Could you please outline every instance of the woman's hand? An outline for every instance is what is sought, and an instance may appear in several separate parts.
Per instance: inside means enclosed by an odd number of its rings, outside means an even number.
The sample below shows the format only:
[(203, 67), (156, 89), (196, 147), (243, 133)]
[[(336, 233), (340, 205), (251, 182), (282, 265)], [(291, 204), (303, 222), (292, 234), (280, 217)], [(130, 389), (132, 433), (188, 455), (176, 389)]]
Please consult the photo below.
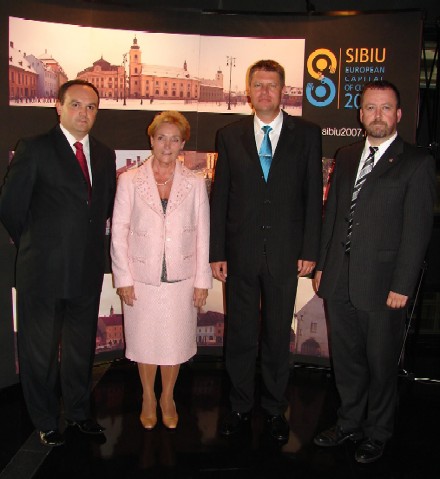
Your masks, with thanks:
[(194, 304), (195, 307), (199, 308), (205, 305), (208, 294), (208, 290), (206, 289), (194, 288), (194, 292), (193, 296)]
[(117, 288), (116, 292), (120, 297), (124, 304), (128, 305), (129, 306), (133, 306), (135, 300), (137, 299), (135, 293), (134, 286), (128, 286), (126, 287), (121, 287)]

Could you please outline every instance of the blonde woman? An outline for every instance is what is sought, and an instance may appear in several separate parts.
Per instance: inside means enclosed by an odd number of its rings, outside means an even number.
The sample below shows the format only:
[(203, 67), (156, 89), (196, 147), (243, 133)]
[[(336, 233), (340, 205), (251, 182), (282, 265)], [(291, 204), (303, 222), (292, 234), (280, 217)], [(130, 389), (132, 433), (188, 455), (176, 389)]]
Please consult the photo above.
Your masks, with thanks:
[(123, 302), (126, 345), (126, 357), (137, 362), (143, 389), (143, 399), (140, 419), (144, 429), (153, 429), (157, 422), (157, 402), (154, 389), (155, 377), (159, 365), (161, 374), (162, 392), (159, 400), (163, 424), (170, 429), (177, 428), (178, 416), (173, 395), (180, 365), (196, 354), (196, 331), (197, 309), (205, 304), (209, 289), (212, 285), (212, 276), (209, 264), (209, 203), (204, 180), (183, 166), (177, 158), (190, 134), (190, 126), (185, 117), (178, 112), (168, 111), (157, 115), (148, 129), (153, 154), (142, 166), (124, 173), (119, 177), (113, 217), (111, 251), (115, 286)]

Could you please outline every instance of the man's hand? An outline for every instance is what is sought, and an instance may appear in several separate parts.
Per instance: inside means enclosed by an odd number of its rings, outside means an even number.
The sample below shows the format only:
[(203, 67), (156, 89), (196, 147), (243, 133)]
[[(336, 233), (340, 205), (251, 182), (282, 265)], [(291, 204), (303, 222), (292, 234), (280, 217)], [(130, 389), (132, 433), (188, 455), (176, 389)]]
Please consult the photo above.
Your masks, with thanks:
[(123, 302), (124, 303), (129, 306), (133, 306), (135, 300), (137, 299), (135, 293), (134, 286), (128, 286), (126, 287), (121, 287), (117, 288), (116, 292), (120, 297)]
[(218, 280), (224, 283), (226, 282), (227, 274), (227, 262), (225, 261), (218, 261), (220, 262), (215, 262), (211, 263), (211, 266), (213, 277)]
[(299, 259), (297, 265), (298, 276), (300, 277), (309, 275), (314, 269), (316, 265), (316, 262), (303, 260)]
[(312, 284), (315, 291), (316, 293), (319, 289), (320, 283), (322, 275), (322, 271), (316, 271), (314, 277)]
[(403, 295), (392, 291), (390, 291), (386, 302), (387, 306), (393, 309), (397, 309), (402, 308), (406, 306), (408, 300), (408, 296)]

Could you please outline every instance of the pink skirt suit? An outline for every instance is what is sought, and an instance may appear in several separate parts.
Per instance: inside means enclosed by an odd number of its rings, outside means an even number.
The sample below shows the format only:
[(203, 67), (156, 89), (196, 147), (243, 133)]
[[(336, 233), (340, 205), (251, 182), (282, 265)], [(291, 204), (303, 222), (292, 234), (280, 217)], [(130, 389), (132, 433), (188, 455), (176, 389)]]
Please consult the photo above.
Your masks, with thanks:
[(111, 254), (115, 287), (134, 286), (136, 299), (133, 306), (124, 305), (124, 324), (126, 348), (126, 357), (136, 362), (161, 365), (181, 364), (191, 358), (197, 351), (196, 338), (197, 309), (193, 303), (194, 287), (207, 289), (212, 287), (212, 277), (209, 261), (209, 204), (205, 182), (177, 161), (173, 183), (165, 211), (158, 192), (151, 166), (151, 157), (140, 167), (121, 174), (119, 178), (112, 222)]

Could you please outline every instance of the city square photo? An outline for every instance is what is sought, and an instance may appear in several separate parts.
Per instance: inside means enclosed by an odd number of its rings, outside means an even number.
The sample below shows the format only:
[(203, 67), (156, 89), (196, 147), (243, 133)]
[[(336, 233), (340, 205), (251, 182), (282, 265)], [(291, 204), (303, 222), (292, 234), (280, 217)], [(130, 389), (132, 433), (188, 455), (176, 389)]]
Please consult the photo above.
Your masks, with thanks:
[(191, 35), (107, 29), (38, 21), (9, 17), (9, 102), (11, 106), (27, 106), (50, 107), (54, 105), (60, 85), (73, 78), (82, 78), (94, 84), (99, 91), (101, 99), (100, 108), (126, 110), (169, 110), (249, 114), (251, 110), (246, 91), (246, 74), (248, 66), (263, 58), (271, 58), (277, 51), (277, 60), (286, 68), (286, 84), (283, 96), (283, 108), (290, 114), (300, 116), (302, 112), (304, 71), (305, 39), (278, 38), (261, 38)]

